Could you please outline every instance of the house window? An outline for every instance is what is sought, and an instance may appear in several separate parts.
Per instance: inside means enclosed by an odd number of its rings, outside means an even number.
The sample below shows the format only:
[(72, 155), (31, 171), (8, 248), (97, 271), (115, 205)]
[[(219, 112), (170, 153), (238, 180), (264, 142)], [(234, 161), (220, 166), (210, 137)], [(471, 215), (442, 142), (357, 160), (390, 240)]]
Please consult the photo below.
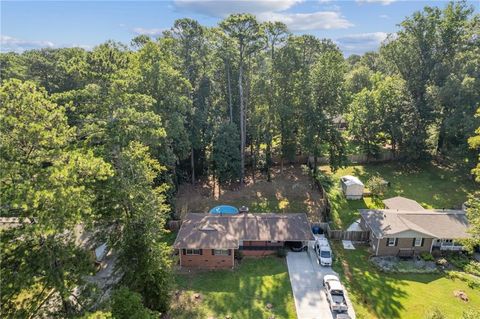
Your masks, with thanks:
[(396, 243), (396, 239), (394, 238), (387, 238), (387, 246), (392, 247), (393, 245), (394, 247)]
[(224, 250), (220, 249), (214, 249), (213, 251), (213, 255), (220, 256), (228, 256), (229, 254), (229, 250), (227, 249)]
[(423, 243), (423, 238), (415, 238), (414, 241), (414, 246), (417, 247), (421, 247)]
[(201, 255), (201, 250), (199, 249), (186, 249), (186, 255)]

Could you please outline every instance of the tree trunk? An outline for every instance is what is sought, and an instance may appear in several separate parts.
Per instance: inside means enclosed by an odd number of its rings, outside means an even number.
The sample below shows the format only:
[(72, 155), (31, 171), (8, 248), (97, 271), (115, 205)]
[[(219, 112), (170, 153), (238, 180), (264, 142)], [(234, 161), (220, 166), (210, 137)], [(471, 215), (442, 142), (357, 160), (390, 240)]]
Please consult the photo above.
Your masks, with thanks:
[(255, 143), (251, 143), (250, 147), (251, 151), (252, 161), (252, 178), (254, 185), (255, 183), (255, 178), (256, 160), (256, 155), (254, 151), (254, 147), (253, 144)]
[(192, 145), (191, 150), (191, 169), (192, 181), (192, 185), (195, 185), (195, 166), (194, 153), (194, 149)]
[(445, 127), (443, 119), (440, 125), (440, 129), (437, 143), (436, 152), (436, 156), (438, 156), (442, 153), (442, 149), (444, 148), (445, 141), (445, 137), (446, 133), (445, 132)]
[(240, 144), (241, 152), (241, 164), (240, 181), (240, 185), (243, 186), (244, 180), (245, 158), (245, 154), (244, 150), (246, 141), (245, 140), (245, 128), (244, 124), (245, 120), (245, 115), (243, 93), (243, 62), (242, 57), (240, 57), (239, 76), (239, 87), (240, 109), (240, 128), (241, 146)]
[(230, 123), (234, 122), (233, 121), (233, 113), (232, 98), (231, 87), (230, 68), (230, 62), (227, 62), (227, 75), (228, 91), (229, 105), (229, 109)]

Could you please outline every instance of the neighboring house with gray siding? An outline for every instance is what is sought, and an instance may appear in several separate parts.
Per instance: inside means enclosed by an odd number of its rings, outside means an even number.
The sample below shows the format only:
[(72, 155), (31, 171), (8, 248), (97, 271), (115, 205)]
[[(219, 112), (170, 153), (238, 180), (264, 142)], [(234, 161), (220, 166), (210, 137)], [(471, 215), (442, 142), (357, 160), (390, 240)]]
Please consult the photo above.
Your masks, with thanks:
[(370, 245), (375, 256), (412, 256), (424, 252), (430, 252), (435, 249), (458, 251), (464, 249), (458, 242), (458, 240), (471, 237), (467, 232), (468, 226), (468, 222), (464, 211), (454, 210), (425, 210), (425, 209), (414, 211), (386, 209), (377, 210), (363, 209), (359, 211), (361, 216), (360, 225), (363, 229), (370, 231)]

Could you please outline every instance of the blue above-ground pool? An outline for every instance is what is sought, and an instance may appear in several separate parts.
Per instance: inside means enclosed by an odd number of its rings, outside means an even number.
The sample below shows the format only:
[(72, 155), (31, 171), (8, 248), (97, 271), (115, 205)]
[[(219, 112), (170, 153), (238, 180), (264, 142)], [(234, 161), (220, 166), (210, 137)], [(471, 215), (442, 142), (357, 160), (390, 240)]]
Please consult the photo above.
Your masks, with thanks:
[(211, 214), (224, 214), (229, 215), (238, 214), (239, 210), (235, 207), (227, 205), (221, 205), (213, 208), (208, 212)]

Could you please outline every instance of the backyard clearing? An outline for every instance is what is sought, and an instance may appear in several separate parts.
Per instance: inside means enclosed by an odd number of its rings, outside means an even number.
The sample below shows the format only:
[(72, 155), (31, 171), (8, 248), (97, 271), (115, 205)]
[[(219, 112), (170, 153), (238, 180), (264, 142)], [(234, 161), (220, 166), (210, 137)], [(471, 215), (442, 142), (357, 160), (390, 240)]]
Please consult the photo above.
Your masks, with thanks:
[(320, 211), (324, 204), (318, 190), (312, 187), (312, 183), (309, 176), (303, 174), (299, 165), (295, 166), (286, 166), (282, 174), (279, 168), (272, 168), (272, 177), (271, 182), (266, 181), (265, 176), (258, 174), (254, 183), (251, 178), (242, 188), (232, 190), (226, 189), (216, 190), (214, 195), (211, 185), (205, 183), (194, 186), (186, 184), (180, 186), (176, 199), (176, 211), (177, 217), (182, 217), (189, 212), (207, 212), (212, 208), (221, 204), (231, 205), (237, 207), (245, 206), (249, 207), (250, 212), (259, 213), (263, 212), (286, 213), (307, 213), (309, 219), (314, 219), (320, 217)]
[[(369, 261), (366, 247), (358, 246), (356, 250), (345, 250), (340, 243), (334, 243), (333, 247), (337, 257), (334, 262), (334, 270), (340, 274), (343, 283), (348, 290), (358, 318), (396, 318), (423, 319), (432, 310), (437, 309), (448, 318), (461, 318), (463, 312), (469, 309), (480, 311), (480, 290), (470, 288), (465, 282), (458, 279), (452, 279), (443, 274), (392, 274), (378, 271)], [(454, 295), (460, 291), (468, 296), (468, 303)]]
[(178, 289), (173, 302), (173, 308), (170, 312), (170, 317), (175, 319), (214, 318), (266, 318), (284, 319), (296, 317), (295, 307), (285, 259), (274, 257), (254, 258), (244, 258), (239, 266), (234, 270), (194, 271), (196, 272), (178, 274), (176, 278)]
[(391, 184), (382, 198), (388, 198), (396, 196), (402, 196), (416, 201), (426, 208), (461, 208), (462, 203), (466, 201), (469, 193), (476, 187), (466, 171), (436, 165), (428, 162), (407, 166), (397, 162), (383, 163), (349, 166), (333, 173), (327, 165), (320, 168), (324, 171), (333, 175), (335, 184), (329, 192), (329, 200), (332, 208), (331, 215), (334, 226), (345, 229), (360, 217), (357, 209), (368, 208), (383, 208), (383, 202), (367, 197), (360, 200), (346, 200), (339, 188), (339, 177), (350, 174), (356, 176), (365, 184), (371, 176), (379, 175)]

